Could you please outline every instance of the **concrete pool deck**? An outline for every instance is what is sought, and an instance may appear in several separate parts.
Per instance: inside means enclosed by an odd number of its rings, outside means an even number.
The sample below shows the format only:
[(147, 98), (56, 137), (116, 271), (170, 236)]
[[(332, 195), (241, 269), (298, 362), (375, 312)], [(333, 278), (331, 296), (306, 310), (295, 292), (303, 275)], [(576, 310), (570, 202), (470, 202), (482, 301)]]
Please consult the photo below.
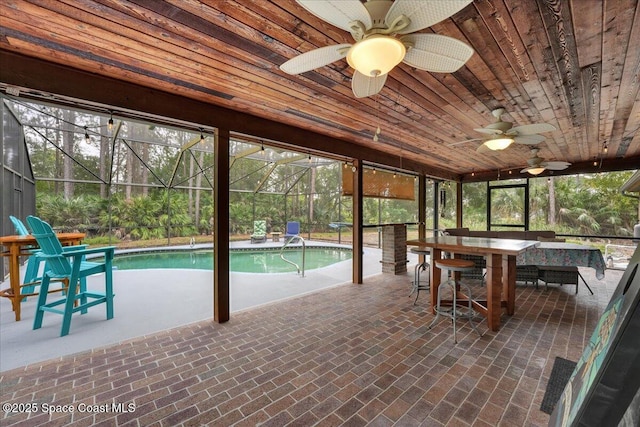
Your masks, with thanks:
[[(212, 271), (176, 269), (114, 271), (114, 289), (115, 297), (114, 318), (106, 322), (104, 306), (96, 306), (84, 315), (74, 315), (69, 335), (60, 338), (61, 316), (45, 313), (43, 327), (37, 330), (32, 330), (36, 298), (30, 298), (22, 304), (22, 319), (16, 323), (10, 301), (6, 298), (0, 298), (0, 371), (7, 370), (128, 340), (199, 321), (213, 318), (213, 278)], [(307, 271), (304, 278), (294, 273), (261, 274), (257, 273), (230, 273), (230, 291), (231, 313), (237, 312), (332, 287), (351, 284), (352, 264), (350, 259), (327, 267)], [(381, 273), (381, 250), (372, 248), (364, 248), (364, 278)], [(232, 242), (230, 246), (234, 248), (256, 248), (279, 247), (283, 244), (271, 242), (252, 246), (245, 242)], [(103, 288), (103, 275), (88, 278), (88, 287)], [(336, 246), (335, 244), (320, 242), (307, 242), (309, 246)], [(417, 259), (409, 253), (409, 271)]]

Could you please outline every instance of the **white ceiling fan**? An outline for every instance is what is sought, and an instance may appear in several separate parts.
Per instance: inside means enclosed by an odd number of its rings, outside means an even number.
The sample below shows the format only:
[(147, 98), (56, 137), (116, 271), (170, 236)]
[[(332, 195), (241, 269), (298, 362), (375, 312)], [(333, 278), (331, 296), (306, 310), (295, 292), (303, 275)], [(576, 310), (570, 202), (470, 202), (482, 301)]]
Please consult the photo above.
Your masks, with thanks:
[(476, 128), (475, 131), (491, 135), (478, 149), (479, 150), (487, 148), (491, 150), (502, 150), (514, 143), (529, 145), (535, 145), (545, 140), (545, 137), (538, 134), (557, 130), (553, 125), (546, 123), (541, 123), (525, 125), (513, 127), (513, 123), (502, 121), (501, 117), (505, 112), (505, 108), (498, 108), (492, 111), (492, 115), (496, 118), (495, 122), (490, 124), (483, 128)]
[(448, 18), (469, 4), (473, 0), (369, 0), (363, 3), (359, 0), (295, 0), (314, 15), (335, 26), (350, 32), (356, 44), (341, 44), (319, 48), (302, 54), (287, 61), (279, 67), (288, 74), (300, 74), (329, 64), (346, 57), (349, 64), (354, 70), (352, 81), (352, 89), (355, 96), (359, 98), (375, 95), (383, 88), (389, 71), (402, 62), (419, 69), (434, 72), (450, 73), (459, 69), (473, 54), (473, 49), (465, 43), (450, 37), (428, 33), (414, 33)]
[(572, 164), (567, 162), (561, 161), (546, 161), (542, 158), (538, 156), (539, 148), (532, 148), (531, 151), (532, 157), (527, 160), (528, 165), (525, 169), (521, 170), (521, 173), (528, 173), (534, 175), (538, 175), (547, 170), (563, 170), (568, 168)]

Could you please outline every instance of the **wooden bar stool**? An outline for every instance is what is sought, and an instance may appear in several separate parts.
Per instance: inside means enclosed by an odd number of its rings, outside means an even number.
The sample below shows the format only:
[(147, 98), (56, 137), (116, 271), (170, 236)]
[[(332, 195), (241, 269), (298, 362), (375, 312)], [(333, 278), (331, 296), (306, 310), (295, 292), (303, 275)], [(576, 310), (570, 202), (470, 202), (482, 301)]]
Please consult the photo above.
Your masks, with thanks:
[[(466, 307), (468, 320), (473, 329), (481, 336), (482, 336), (472, 321), (473, 314), (472, 299), (471, 291), (469, 286), (455, 279), (455, 272), (466, 272), (473, 271), (475, 264), (472, 260), (454, 259), (442, 259), (436, 261), (435, 265), (439, 268), (448, 272), (450, 278), (445, 282), (440, 284), (437, 291), (437, 302), (435, 309), (436, 316), (429, 326), (429, 330), (435, 324), (441, 315), (451, 318), (453, 322), (454, 342), (457, 343), (456, 328), (456, 318), (466, 314), (459, 311), (457, 298), (458, 290), (461, 286), (466, 291), (468, 306)], [(441, 306), (443, 289), (450, 289), (452, 294), (452, 300), (451, 307), (445, 307)]]
[[(426, 256), (431, 255), (430, 254), (430, 250), (422, 248), (411, 248), (410, 251), (420, 256), (425, 256), (425, 258), (423, 262), (416, 265), (414, 269), (414, 279), (412, 283), (412, 287), (411, 292), (409, 296), (416, 292), (416, 297), (414, 301), (414, 305), (416, 304), (419, 294), (421, 290), (427, 291), (430, 290), (429, 275), (429, 270), (430, 266), (427, 260)], [(425, 272), (426, 279), (422, 279), (425, 283), (421, 283), (421, 278), (421, 272)]]

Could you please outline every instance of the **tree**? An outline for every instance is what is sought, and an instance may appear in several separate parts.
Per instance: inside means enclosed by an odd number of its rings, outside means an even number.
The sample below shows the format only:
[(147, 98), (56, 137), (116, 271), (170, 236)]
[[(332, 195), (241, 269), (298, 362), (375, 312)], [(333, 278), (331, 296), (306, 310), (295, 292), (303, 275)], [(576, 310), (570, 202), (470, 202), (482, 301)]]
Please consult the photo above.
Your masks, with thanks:
[(554, 177), (550, 176), (548, 179), (548, 192), (549, 196), (548, 215), (548, 224), (553, 228), (556, 224), (556, 205), (555, 188), (554, 181), (555, 183)]
[(62, 131), (64, 156), (63, 159), (63, 177), (64, 181), (63, 185), (64, 191), (64, 196), (66, 200), (70, 200), (74, 194), (74, 186), (73, 177), (74, 165), (73, 161), (74, 151), (74, 132), (75, 112), (71, 110), (63, 110)]
[[(99, 176), (103, 182), (108, 182), (109, 178), (109, 174), (110, 162), (109, 163), (111, 149), (110, 144), (110, 138), (106, 136), (100, 136), (99, 141)], [(102, 198), (106, 198), (108, 188), (106, 184), (102, 183), (100, 185), (100, 195)], [(105, 117), (100, 117), (100, 128), (103, 129), (108, 127), (108, 119)]]

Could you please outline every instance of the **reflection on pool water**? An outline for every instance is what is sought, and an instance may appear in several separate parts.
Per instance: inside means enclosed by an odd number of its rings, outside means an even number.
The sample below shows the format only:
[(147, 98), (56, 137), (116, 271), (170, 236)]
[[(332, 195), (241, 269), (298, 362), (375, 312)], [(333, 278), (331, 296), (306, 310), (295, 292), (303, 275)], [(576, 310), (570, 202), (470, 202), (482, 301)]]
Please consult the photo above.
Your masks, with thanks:
[[(180, 251), (159, 251), (120, 255), (115, 256), (113, 266), (120, 270), (168, 268), (179, 269), (198, 269), (213, 270), (213, 250), (208, 250)], [(270, 250), (266, 249), (258, 250), (232, 250), (230, 252), (230, 268), (231, 272), (256, 273), (274, 273), (295, 272), (296, 270), (294, 266), (283, 261), (280, 257), (280, 249)], [(305, 270), (309, 270), (328, 266), (335, 263), (352, 259), (352, 250), (345, 248), (307, 248), (305, 258)], [(285, 258), (301, 266), (302, 262), (302, 250), (294, 249), (284, 251)]]

